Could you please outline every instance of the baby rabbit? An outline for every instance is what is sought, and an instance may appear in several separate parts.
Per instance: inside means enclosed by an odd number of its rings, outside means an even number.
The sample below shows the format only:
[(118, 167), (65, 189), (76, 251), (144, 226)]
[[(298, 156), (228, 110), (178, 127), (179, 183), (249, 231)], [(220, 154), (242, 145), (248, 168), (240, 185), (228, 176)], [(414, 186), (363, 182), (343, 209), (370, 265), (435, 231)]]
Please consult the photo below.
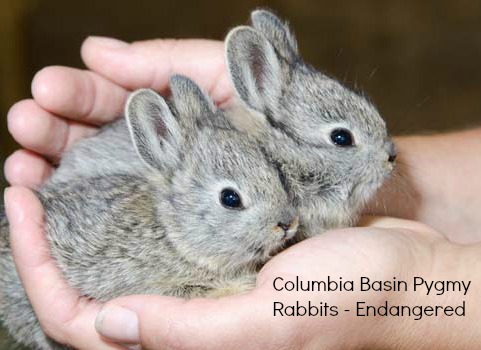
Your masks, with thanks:
[(331, 228), (352, 225), (364, 203), (369, 200), (392, 171), (397, 152), (387, 133), (385, 123), (374, 106), (362, 96), (348, 89), (335, 80), (317, 71), (299, 56), (296, 39), (287, 26), (273, 14), (264, 10), (256, 10), (251, 13), (252, 27), (244, 26), (234, 28), (226, 37), (226, 58), (229, 73), (238, 96), (250, 113), (240, 113), (237, 109), (231, 113), (231, 120), (241, 128), (257, 128), (260, 140), (266, 152), (282, 174), (285, 185), (300, 213), (302, 226), (299, 231), (301, 236), (308, 237)]
[[(37, 193), (45, 209), (46, 230), (52, 255), (67, 281), (83, 295), (103, 301), (126, 294), (159, 294), (185, 297), (226, 295), (252, 288), (258, 268), (285, 245), (296, 233), (298, 222), (296, 209), (291, 205), (278, 169), (251, 135), (237, 131), (225, 117), (191, 80), (175, 75), (171, 80), (172, 100), (167, 102), (153, 91), (144, 89), (131, 94), (126, 107), (126, 118), (104, 128), (95, 136), (82, 141), (65, 156), (57, 172)], [(0, 314), (3, 322), (18, 342), (43, 350), (66, 349), (44, 335), (24, 293), (10, 254), (8, 224), (3, 216), (0, 229)]]

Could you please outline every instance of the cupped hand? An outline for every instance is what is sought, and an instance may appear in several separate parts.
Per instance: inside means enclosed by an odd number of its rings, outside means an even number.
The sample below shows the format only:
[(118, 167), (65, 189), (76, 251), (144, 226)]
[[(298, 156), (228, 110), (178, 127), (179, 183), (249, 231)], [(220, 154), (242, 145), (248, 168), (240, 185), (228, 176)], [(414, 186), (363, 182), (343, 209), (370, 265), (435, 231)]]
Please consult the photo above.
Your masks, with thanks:
[[(416, 344), (417, 348), (433, 348), (433, 343), (449, 334), (459, 338), (479, 314), (455, 322), (460, 326), (456, 334), (446, 331), (453, 325), (450, 318), (435, 327), (402, 318), (356, 317), (354, 309), (357, 301), (363, 301), (371, 305), (380, 305), (385, 300), (398, 304), (415, 305), (426, 300), (414, 293), (373, 292), (347, 291), (317, 292), (275, 290), (273, 283), (277, 276), (276, 288), (281, 289), (286, 281), (327, 280), (328, 276), (335, 280), (358, 282), (362, 275), (374, 280), (408, 280), (417, 275), (427, 278), (461, 278), (459, 265), (467, 262), (460, 254), (460, 247), (452, 245), (430, 228), (414, 222), (388, 218), (373, 218), (363, 227), (331, 231), (293, 246), (271, 260), (259, 274), (256, 289), (249, 293), (220, 299), (199, 299), (187, 300), (158, 296), (126, 296), (111, 301), (104, 305), (83, 299), (63, 281), (54, 263), (49, 257), (43, 231), (43, 209), (31, 191), (24, 188), (12, 187), (6, 193), (7, 212), (10, 224), (12, 248), (17, 268), (31, 302), (45, 332), (58, 341), (80, 349), (116, 349), (120, 347), (152, 349), (333, 349), (387, 347), (396, 345)], [(320, 305), (337, 306), (338, 316), (274, 316), (274, 301), (286, 306), (307, 305)], [(468, 261), (468, 268), (474, 267), (472, 261)], [(432, 334), (426, 338), (426, 329)]]
[(124, 103), (130, 91), (138, 88), (149, 87), (161, 93), (167, 93), (170, 76), (175, 73), (187, 75), (196, 81), (218, 104), (223, 106), (229, 104), (233, 98), (234, 94), (226, 73), (224, 62), (223, 43), (209, 40), (155, 40), (138, 42), (130, 44), (114, 39), (93, 37), (87, 39), (82, 46), (82, 58), (89, 70), (82, 70), (64, 67), (47, 67), (38, 72), (32, 82), (32, 91), (33, 99), (24, 100), (15, 104), (8, 113), (8, 128), (13, 137), (24, 149), (16, 152), (9, 157), (5, 164), (6, 179), (12, 184), (35, 188), (48, 178), (55, 164), (65, 150), (79, 139), (94, 134), (99, 126), (121, 116)]

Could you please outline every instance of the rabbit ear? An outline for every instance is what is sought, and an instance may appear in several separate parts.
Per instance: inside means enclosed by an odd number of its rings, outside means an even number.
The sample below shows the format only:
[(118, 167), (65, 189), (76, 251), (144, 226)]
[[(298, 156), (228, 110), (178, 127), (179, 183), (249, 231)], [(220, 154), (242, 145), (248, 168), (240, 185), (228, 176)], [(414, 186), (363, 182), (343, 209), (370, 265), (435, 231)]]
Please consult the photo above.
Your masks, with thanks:
[(180, 75), (173, 75), (170, 79), (170, 86), (172, 94), (172, 100), (179, 115), (179, 121), (185, 128), (186, 134), (194, 135), (198, 125), (210, 125), (212, 122), (213, 115), (216, 111), (216, 107), (212, 101), (200, 88), (197, 84), (187, 77)]
[(267, 38), (277, 51), (279, 55), (288, 61), (292, 62), (299, 58), (297, 40), (287, 24), (282, 21), (275, 15), (271, 12), (266, 10), (256, 10), (251, 13), (251, 22), (253, 27), (260, 32)]
[(246, 26), (242, 26), (234, 29), (229, 33), (226, 39), (226, 56), (228, 68), (235, 89), (241, 100), (249, 107), (270, 117), (277, 108), (278, 102), (281, 95), (283, 85), (285, 84), (282, 74), (281, 63), (273, 47), (263, 35), (252, 28)]
[(154, 91), (149, 89), (140, 89), (133, 93), (129, 98), (126, 105), (126, 114), (127, 124), (136, 150), (142, 160), (150, 167), (164, 172), (175, 169), (180, 157), (181, 138), (181, 134), (179, 126), (165, 100)]

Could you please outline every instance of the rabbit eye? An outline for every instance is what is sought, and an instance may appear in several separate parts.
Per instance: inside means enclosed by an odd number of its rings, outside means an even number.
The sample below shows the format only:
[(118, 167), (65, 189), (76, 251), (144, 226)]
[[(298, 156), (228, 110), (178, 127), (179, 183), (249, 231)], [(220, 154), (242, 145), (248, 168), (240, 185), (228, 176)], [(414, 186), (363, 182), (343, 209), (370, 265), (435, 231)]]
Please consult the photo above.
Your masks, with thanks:
[(352, 136), (351, 132), (346, 129), (339, 128), (341, 129), (335, 129), (331, 132), (330, 137), (332, 143), (338, 146), (342, 147), (346, 147), (353, 146), (354, 144), (353, 136)]
[(242, 203), (241, 199), (239, 195), (235, 190), (229, 189), (223, 189), (221, 192), (220, 197), (220, 201), (223, 206), (230, 209), (242, 209)]

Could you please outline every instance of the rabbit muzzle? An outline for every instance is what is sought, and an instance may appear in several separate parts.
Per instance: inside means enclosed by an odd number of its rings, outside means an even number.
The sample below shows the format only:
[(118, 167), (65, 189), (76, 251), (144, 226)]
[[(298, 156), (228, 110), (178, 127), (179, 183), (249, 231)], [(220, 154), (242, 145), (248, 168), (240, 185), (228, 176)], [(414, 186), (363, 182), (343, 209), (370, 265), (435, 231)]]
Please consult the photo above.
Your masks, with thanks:
[(394, 163), (397, 157), (397, 149), (395, 144), (391, 141), (390, 140), (387, 144), (388, 162), (393, 163)]
[(294, 219), (290, 220), (289, 222), (285, 222), (281, 221), (274, 227), (274, 231), (279, 234), (282, 235), (281, 238), (282, 241), (287, 240), (293, 237), (296, 233), (299, 227), (299, 216), (295, 216)]

